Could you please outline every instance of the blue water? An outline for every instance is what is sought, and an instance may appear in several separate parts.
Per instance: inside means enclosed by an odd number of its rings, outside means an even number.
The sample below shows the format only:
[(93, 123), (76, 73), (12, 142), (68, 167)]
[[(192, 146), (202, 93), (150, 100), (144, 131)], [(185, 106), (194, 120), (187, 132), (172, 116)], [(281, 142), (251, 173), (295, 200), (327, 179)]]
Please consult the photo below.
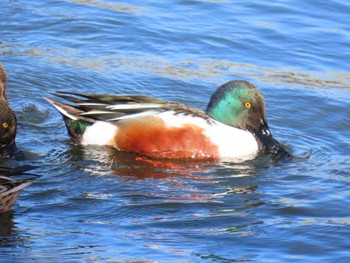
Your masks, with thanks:
[[(43, 176), (22, 192), (12, 211), (0, 216), (0, 262), (320, 262), (350, 262), (350, 142), (350, 48), (350, 3), (344, 0), (316, 1), (255, 1), (205, 0), (141, 1), (118, 2), (104, 0), (6, 1), (1, 2), (0, 23), (0, 60), (8, 71), (8, 98), (19, 120), (17, 144), (23, 155), (1, 158), (1, 165), (31, 164), (40, 166), (34, 171)], [(272, 134), (298, 158), (285, 164), (273, 162), (262, 156), (253, 161), (241, 163), (175, 163), (175, 169), (159, 168), (135, 160), (135, 156), (103, 147), (83, 147), (71, 144), (61, 117), (42, 97), (51, 97), (55, 89), (86, 93), (143, 94), (188, 104), (204, 109), (215, 88), (232, 79), (248, 80), (261, 89), (267, 102), (267, 115)]]

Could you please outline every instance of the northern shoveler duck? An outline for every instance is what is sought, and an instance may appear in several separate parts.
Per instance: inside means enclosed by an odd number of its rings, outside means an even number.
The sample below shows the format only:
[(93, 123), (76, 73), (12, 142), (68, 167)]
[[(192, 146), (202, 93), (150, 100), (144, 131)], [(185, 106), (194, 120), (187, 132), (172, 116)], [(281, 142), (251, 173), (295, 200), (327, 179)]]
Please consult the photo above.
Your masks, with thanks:
[(203, 159), (242, 158), (255, 156), (259, 151), (263, 151), (275, 159), (292, 156), (272, 137), (266, 119), (264, 97), (260, 91), (253, 85), (246, 81), (234, 80), (223, 85), (213, 94), (205, 112), (196, 108), (147, 96), (125, 95), (82, 94), (70, 92), (58, 91), (56, 95), (74, 104), (67, 104), (47, 99), (62, 115), (69, 134), (74, 141), (83, 145), (107, 145), (122, 151), (137, 153), (154, 158), (177, 159)]
[(14, 113), (11, 109), (8, 102), (6, 95), (7, 77), (4, 67), (0, 63), (0, 147), (8, 146), (15, 144), (15, 140), (17, 127), (17, 122), (16, 117)]
[[(27, 173), (27, 172), (35, 167), (31, 166), (22, 166), (14, 168), (0, 166), (0, 212), (7, 212), (12, 206), (16, 201), (19, 195), (22, 190), (33, 182), (38, 176), (33, 174)], [(25, 179), (17, 180), (11, 177), (14, 176), (28, 177)]]

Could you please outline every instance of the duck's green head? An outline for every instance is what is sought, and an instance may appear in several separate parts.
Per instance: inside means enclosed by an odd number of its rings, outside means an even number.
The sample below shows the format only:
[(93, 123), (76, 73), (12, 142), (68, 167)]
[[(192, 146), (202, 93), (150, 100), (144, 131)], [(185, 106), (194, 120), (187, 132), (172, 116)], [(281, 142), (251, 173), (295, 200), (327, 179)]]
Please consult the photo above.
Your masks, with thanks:
[(231, 126), (246, 130), (250, 130), (260, 122), (260, 120), (265, 120), (265, 104), (263, 96), (259, 90), (248, 82), (239, 80), (237, 81), (231, 81), (221, 86), (212, 96), (209, 104), (207, 108), (207, 114), (214, 119)]
[(234, 80), (222, 85), (212, 96), (207, 108), (206, 113), (212, 118), (227, 125), (231, 126), (251, 132), (257, 140), (260, 149), (263, 150), (274, 158), (279, 158), (282, 156), (289, 155), (272, 136), (266, 120), (266, 111), (264, 98), (261, 92), (253, 85), (246, 81), (238, 80)]

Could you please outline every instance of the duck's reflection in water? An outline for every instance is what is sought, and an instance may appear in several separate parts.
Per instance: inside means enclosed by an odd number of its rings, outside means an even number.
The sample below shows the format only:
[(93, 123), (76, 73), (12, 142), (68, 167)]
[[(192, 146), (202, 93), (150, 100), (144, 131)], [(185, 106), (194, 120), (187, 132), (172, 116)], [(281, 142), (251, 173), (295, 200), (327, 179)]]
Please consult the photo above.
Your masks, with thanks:
[[(110, 147), (100, 146), (87, 146), (73, 145), (70, 150), (71, 158), (74, 166), (77, 165), (83, 170), (102, 175), (107, 173), (111, 173), (118, 176), (139, 179), (154, 178), (159, 179), (177, 176), (194, 178), (202, 174), (209, 176), (218, 173), (218, 178), (222, 175), (230, 177), (241, 177), (250, 176), (255, 174), (254, 163), (250, 155), (247, 161), (243, 159), (217, 161), (219, 160), (202, 160), (198, 161), (194, 160), (177, 160), (155, 159), (149, 157), (136, 154), (119, 151)], [(232, 173), (227, 175), (227, 172)]]
[[(120, 184), (129, 185), (133, 187), (132, 192), (137, 192), (141, 190), (137, 187), (143, 186), (141, 191), (146, 191), (142, 195), (175, 199), (182, 202), (206, 202), (209, 200), (218, 200), (226, 195), (249, 194), (255, 191), (257, 187), (256, 183), (256, 171), (254, 161), (228, 162), (218, 162), (213, 160), (204, 162), (163, 160), (153, 159), (144, 156), (123, 152), (107, 147), (74, 145), (70, 150), (72, 165), (83, 171), (109, 180), (116, 181)], [(109, 175), (118, 176), (114, 178)], [(147, 185), (152, 188), (143, 187)]]

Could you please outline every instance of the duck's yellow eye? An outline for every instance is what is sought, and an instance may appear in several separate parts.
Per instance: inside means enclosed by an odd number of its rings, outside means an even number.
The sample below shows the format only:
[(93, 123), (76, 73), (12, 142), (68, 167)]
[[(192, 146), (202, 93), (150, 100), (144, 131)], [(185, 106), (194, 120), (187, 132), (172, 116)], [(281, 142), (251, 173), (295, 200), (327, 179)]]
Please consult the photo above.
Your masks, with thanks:
[(7, 129), (9, 126), (7, 122), (4, 122), (3, 124), (3, 128)]
[(244, 103), (245, 108), (249, 109), (250, 107), (251, 109), (251, 103), (249, 102), (245, 102), (245, 105)]

